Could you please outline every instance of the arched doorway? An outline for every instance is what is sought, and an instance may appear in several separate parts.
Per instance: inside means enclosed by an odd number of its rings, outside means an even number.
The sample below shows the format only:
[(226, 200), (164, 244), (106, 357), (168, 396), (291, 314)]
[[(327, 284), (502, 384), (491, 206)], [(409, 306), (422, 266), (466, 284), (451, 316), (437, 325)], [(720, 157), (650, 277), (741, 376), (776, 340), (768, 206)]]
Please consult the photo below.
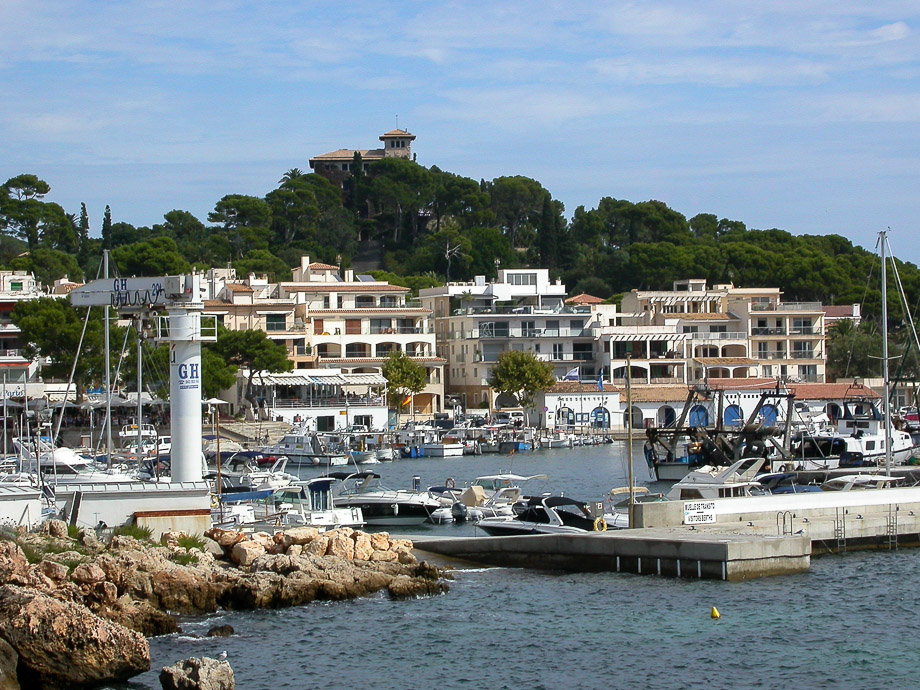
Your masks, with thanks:
[(595, 428), (601, 428), (605, 429), (610, 428), (610, 413), (605, 407), (600, 406), (593, 409), (591, 413), (591, 426)]
[(691, 408), (688, 418), (689, 427), (705, 427), (709, 426), (709, 414), (707, 409), (701, 405), (696, 405)]
[(574, 426), (575, 420), (575, 415), (573, 409), (566, 407), (558, 408), (555, 415), (555, 426)]
[(724, 410), (724, 422), (726, 426), (740, 427), (743, 423), (743, 414), (741, 408), (736, 404), (731, 404)]
[(633, 428), (640, 428), (644, 427), (644, 416), (642, 411), (638, 406), (633, 406), (630, 411), (624, 412), (624, 427), (629, 427), (631, 423)]
[(759, 416), (762, 423), (766, 426), (775, 426), (777, 421), (777, 411), (775, 405), (766, 404), (761, 409)]
[(666, 405), (658, 409), (656, 419), (659, 427), (672, 427), (676, 423), (677, 417), (676, 412), (673, 407)]

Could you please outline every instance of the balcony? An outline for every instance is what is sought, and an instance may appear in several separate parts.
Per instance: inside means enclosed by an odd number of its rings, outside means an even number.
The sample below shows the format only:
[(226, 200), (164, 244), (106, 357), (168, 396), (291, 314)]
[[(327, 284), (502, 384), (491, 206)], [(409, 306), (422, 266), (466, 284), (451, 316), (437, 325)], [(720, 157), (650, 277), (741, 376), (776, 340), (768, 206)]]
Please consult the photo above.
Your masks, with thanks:
[(815, 359), (820, 358), (818, 354), (812, 351), (796, 351), (794, 350), (791, 354), (791, 359), (797, 360), (802, 359)]
[(689, 334), (692, 341), (704, 340), (743, 340), (747, 338), (747, 335), (743, 332), (694, 332)]
[(779, 328), (751, 327), (751, 336), (783, 336), (787, 335), (786, 329), (781, 327)]
[(788, 330), (790, 335), (821, 335), (816, 327), (812, 326), (803, 326), (801, 327), (792, 327)]
[(581, 329), (561, 328), (555, 328), (551, 329), (541, 328), (523, 329), (519, 328), (497, 329), (476, 329), (465, 332), (464, 339), (497, 339), (520, 338), (555, 338), (594, 337), (599, 333), (599, 328), (590, 328), (586, 327)]
[(783, 360), (788, 358), (785, 350), (775, 350), (773, 351), (758, 351), (756, 355), (756, 359), (763, 360)]
[(819, 312), (823, 309), (820, 302), (814, 302), (792, 303), (794, 302), (783, 303), (773, 301), (769, 302), (751, 302), (751, 311), (808, 311)]

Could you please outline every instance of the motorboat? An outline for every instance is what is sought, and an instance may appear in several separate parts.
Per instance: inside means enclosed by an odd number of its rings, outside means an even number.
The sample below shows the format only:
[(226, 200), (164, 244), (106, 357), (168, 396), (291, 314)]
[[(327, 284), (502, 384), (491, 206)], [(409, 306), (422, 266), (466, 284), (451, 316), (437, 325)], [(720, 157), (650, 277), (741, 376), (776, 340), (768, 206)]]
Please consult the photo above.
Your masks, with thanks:
[(588, 503), (563, 496), (550, 495), (532, 498), (521, 508), (520, 512), (510, 517), (486, 517), (475, 525), (491, 536), (533, 535), (542, 534), (581, 534), (607, 530), (607, 525), (602, 515), (594, 516)]
[(88, 483), (133, 482), (139, 481), (136, 473), (126, 471), (122, 466), (100, 467), (91, 459), (77, 453), (71, 448), (54, 444), (49, 437), (44, 436), (27, 442), (23, 439), (13, 438), (12, 443), (22, 461), (23, 472), (41, 472), (45, 482), (50, 484), (67, 483)]
[(755, 479), (765, 491), (775, 495), (820, 492), (822, 488), (813, 484), (800, 484), (798, 481), (798, 475), (794, 472), (775, 472), (757, 475)]
[(737, 461), (728, 467), (718, 467), (704, 466), (689, 472), (673, 486), (665, 497), (670, 500), (684, 500), (726, 498), (759, 495), (766, 493), (754, 478), (765, 462), (764, 458), (748, 458)]
[[(127, 424), (123, 426), (119, 432), (119, 444), (124, 451), (130, 454), (145, 455), (152, 455), (158, 453), (159, 448), (159, 435), (154, 425), (149, 423), (143, 423), (139, 424)], [(140, 452), (137, 451), (140, 444)]]
[(243, 527), (286, 527), (305, 526), (314, 527), (322, 531), (339, 527), (359, 528), (366, 524), (360, 507), (343, 507), (335, 504), (333, 485), (339, 480), (329, 477), (319, 477), (306, 481), (293, 483), (272, 492), (264, 498), (256, 498), (250, 501), (250, 506), (242, 508), (234, 507), (234, 503), (228, 502), (226, 517), (233, 520), (236, 516), (243, 520), (250, 518), (251, 525), (244, 522)]
[(484, 475), (476, 478), (469, 486), (458, 492), (447, 493), (447, 497), (451, 499), (452, 514), (457, 521), (467, 520), (478, 521), (486, 517), (512, 516), (514, 505), (528, 498), (524, 494), (524, 488), (527, 483), (537, 480), (548, 480), (548, 475), (543, 474), (526, 476), (503, 472), (498, 474)]
[(332, 434), (324, 434), (302, 429), (283, 436), (277, 443), (263, 448), (261, 452), (266, 455), (281, 456), (286, 456), (292, 465), (310, 465), (339, 466), (348, 464), (351, 458), (347, 447), (339, 436)]
[(427, 491), (422, 491), (399, 489), (390, 489), (380, 484), (380, 475), (372, 471), (362, 471), (354, 473), (340, 472), (330, 472), (327, 476), (341, 481), (335, 486), (334, 498), (336, 506), (360, 508), (367, 525), (380, 526), (403, 526), (418, 525), (428, 521), (431, 514), (442, 506), (441, 502)]
[(878, 474), (853, 474), (834, 477), (829, 479), (822, 484), (820, 488), (824, 491), (848, 491), (890, 488), (895, 484), (905, 478)]

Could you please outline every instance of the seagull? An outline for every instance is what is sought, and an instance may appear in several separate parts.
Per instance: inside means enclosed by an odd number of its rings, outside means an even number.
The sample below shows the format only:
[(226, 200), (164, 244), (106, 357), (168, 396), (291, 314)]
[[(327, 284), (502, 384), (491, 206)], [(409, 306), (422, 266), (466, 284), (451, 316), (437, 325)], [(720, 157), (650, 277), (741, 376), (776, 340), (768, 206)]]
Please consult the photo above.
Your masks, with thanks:
[(228, 655), (226, 650), (223, 650), (217, 657), (218, 661), (223, 662), (227, 660)]

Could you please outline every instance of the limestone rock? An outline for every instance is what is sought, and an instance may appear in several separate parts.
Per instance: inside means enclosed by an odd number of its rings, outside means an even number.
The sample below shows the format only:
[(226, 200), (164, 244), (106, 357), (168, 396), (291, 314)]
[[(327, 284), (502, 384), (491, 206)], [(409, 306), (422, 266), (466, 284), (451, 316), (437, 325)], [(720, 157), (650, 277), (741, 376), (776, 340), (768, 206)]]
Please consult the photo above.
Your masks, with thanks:
[(232, 669), (229, 663), (206, 657), (201, 658), (191, 658), (168, 667), (162, 669), (159, 677), (163, 690), (233, 690), (235, 683)]
[(115, 623), (148, 637), (170, 634), (179, 631), (179, 626), (173, 617), (155, 608), (148, 601), (136, 601), (126, 594), (115, 600), (112, 604), (97, 609), (95, 613)]
[(354, 560), (363, 561), (368, 561), (374, 550), (371, 539), (368, 534), (361, 532), (355, 532), (353, 536), (354, 540)]
[(28, 687), (51, 689), (91, 686), (113, 681), (125, 680), (150, 668), (149, 646), (143, 636), (95, 615), (83, 606), (57, 600), (41, 593), (10, 585), (0, 587), (0, 625), (4, 638), (19, 655), (19, 679)]
[(322, 535), (305, 546), (303, 554), (304, 553), (315, 556), (325, 556), (329, 546), (329, 537), (325, 535)]
[(110, 551), (143, 551), (148, 547), (143, 542), (133, 537), (125, 535), (117, 535), (112, 537), (109, 547)]
[(68, 532), (67, 523), (62, 520), (50, 520), (46, 523), (47, 527), (47, 532), (51, 537), (59, 539), (64, 539), (68, 538)]
[(378, 533), (373, 533), (369, 535), (373, 549), (376, 551), (388, 551), (390, 548), (390, 541), (389, 534), (385, 532)]
[(329, 543), (326, 553), (328, 555), (349, 560), (354, 560), (355, 555), (354, 542), (349, 535), (340, 530), (335, 530), (328, 533)]
[(231, 548), (237, 543), (246, 539), (246, 535), (240, 532), (229, 530), (225, 530), (218, 528), (213, 528), (205, 532), (205, 536), (216, 541), (219, 545), (225, 549)]
[(203, 551), (211, 555), (215, 558), (223, 558), (225, 554), (223, 547), (212, 538), (206, 537), (204, 540), (204, 544), (202, 548)]
[(260, 556), (264, 554), (266, 550), (262, 544), (254, 541), (240, 541), (233, 546), (231, 557), (234, 562), (241, 566), (246, 567), (250, 565)]
[(215, 626), (208, 630), (206, 637), (227, 637), (232, 636), (235, 632), (233, 627), (228, 624)]
[(79, 584), (95, 584), (106, 580), (106, 575), (102, 568), (95, 564), (91, 563), (82, 563), (75, 568), (71, 577), (73, 581)]
[(39, 567), (44, 575), (53, 581), (60, 582), (67, 580), (70, 574), (68, 567), (60, 563), (50, 560), (42, 560), (39, 565)]
[(0, 690), (21, 690), (17, 675), (17, 669), (18, 655), (14, 649), (4, 640), (0, 637)]
[(304, 551), (304, 546), (300, 544), (292, 544), (287, 548), (286, 553), (288, 555), (294, 557), (302, 555)]
[(399, 557), (396, 552), (387, 550), (386, 551), (376, 550), (369, 555), (368, 561), (373, 562), (397, 562)]
[(11, 582), (22, 582), (28, 575), (29, 563), (20, 547), (15, 542), (9, 541), (0, 541), (0, 582), (4, 583)]
[(275, 541), (283, 545), (286, 550), (292, 545), (305, 545), (310, 543), (316, 539), (320, 534), (318, 529), (314, 527), (295, 527), (276, 534)]
[(267, 533), (263, 532), (257, 532), (250, 535), (250, 540), (261, 545), (265, 551), (269, 551), (274, 545), (273, 537)]

